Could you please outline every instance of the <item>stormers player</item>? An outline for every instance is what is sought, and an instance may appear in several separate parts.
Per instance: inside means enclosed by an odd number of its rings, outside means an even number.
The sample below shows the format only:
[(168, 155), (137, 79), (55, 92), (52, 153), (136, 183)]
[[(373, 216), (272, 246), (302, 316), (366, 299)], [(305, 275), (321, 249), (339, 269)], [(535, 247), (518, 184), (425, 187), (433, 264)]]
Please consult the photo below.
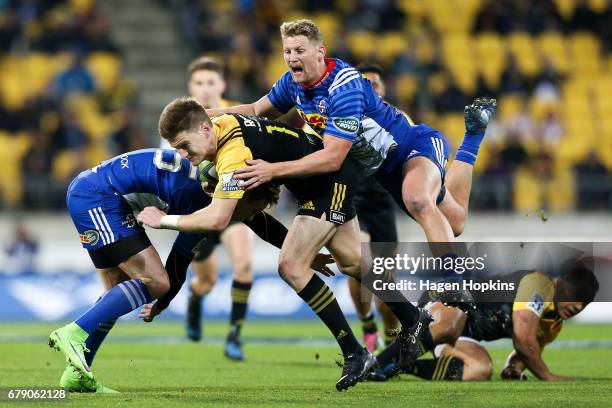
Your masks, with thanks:
[[(314, 177), (283, 179), (285, 186), (298, 198), (300, 208), (283, 244), (279, 262), (279, 272), (284, 279), (313, 310), (328, 327), (338, 342), (344, 356), (343, 372), (336, 386), (338, 390), (343, 390), (363, 380), (374, 361), (373, 356), (358, 343), (330, 288), (304, 264), (309, 265), (322, 246), (326, 245), (342, 272), (357, 279), (361, 278), (361, 265), (359, 232), (352, 200), (356, 164), (350, 159), (341, 164), (339, 171)], [(151, 206), (139, 214), (139, 220), (155, 228), (169, 228), (189, 232), (216, 230), (226, 227), (236, 206), (245, 193), (233, 173), (248, 160), (261, 159), (273, 162), (299, 159), (323, 148), (320, 138), (271, 120), (234, 114), (221, 115), (211, 120), (201, 105), (187, 98), (178, 98), (165, 107), (160, 118), (160, 134), (169, 140), (172, 146), (196, 164), (204, 160), (213, 160), (221, 177), (210, 205), (194, 214), (183, 216), (168, 215)], [(405, 300), (399, 291), (388, 291), (389, 298), (395, 301), (388, 304), (403, 326), (409, 328), (416, 324), (421, 316), (418, 309)]]
[[(113, 392), (95, 380), (90, 368), (98, 348), (114, 325), (117, 318), (157, 298), (155, 305), (148, 307), (142, 317), (148, 321), (167, 307), (184, 282), (187, 267), (193, 255), (192, 250), (205, 235), (179, 233), (164, 268), (157, 252), (132, 213), (132, 209), (141, 209), (146, 205), (154, 205), (172, 214), (188, 214), (208, 205), (212, 200), (203, 192), (199, 170), (173, 150), (145, 149), (118, 156), (78, 175), (68, 189), (67, 204), (84, 248), (87, 250), (104, 284), (106, 293), (84, 314), (75, 321), (53, 332), (49, 339), (50, 345), (64, 353), (70, 363), (61, 378), (60, 385), (69, 391), (92, 392)], [(245, 221), (263, 238), (280, 248), (287, 230), (269, 215), (258, 212), (278, 198), (278, 191), (267, 188), (245, 199), (235, 215), (250, 218)], [(329, 274), (327, 268), (318, 268), (322, 273)]]
[[(473, 168), (486, 128), (496, 109), (495, 100), (479, 99), (465, 109), (466, 130), (465, 137), (447, 174), (445, 169), (448, 155), (447, 142), (439, 132), (424, 125), (412, 126), (399, 110), (383, 101), (357, 70), (342, 60), (326, 58), (322, 35), (318, 27), (311, 20), (298, 20), (281, 25), (284, 58), (289, 69), (275, 84), (269, 93), (254, 103), (210, 111), (211, 116), (231, 112), (247, 115), (261, 115), (274, 118), (295, 106), (298, 112), (323, 138), (324, 148), (298, 160), (274, 163), (258, 160), (247, 161), (249, 166), (236, 171), (235, 177), (245, 181), (243, 187), (252, 188), (276, 178), (299, 177), (337, 171), (348, 156), (359, 163), (361, 177), (375, 174), (380, 183), (393, 197), (400, 207), (421, 225), (429, 242), (436, 242), (437, 255), (454, 256), (449, 243), (463, 230), (467, 216)], [(324, 236), (325, 228), (319, 220), (297, 218), (293, 223), (303, 236), (313, 237)], [(411, 328), (403, 327), (400, 337), (405, 336), (403, 343), (411, 346), (403, 355), (409, 365), (418, 349), (408, 339)], [(422, 343), (431, 346), (431, 337), (425, 325), (416, 325), (416, 314), (411, 320), (415, 329), (419, 328)], [(304, 259), (297, 269), (306, 270), (309, 263)], [(301, 241), (297, 240), (285, 245), (301, 245)], [(346, 241), (345, 247), (357, 244)]]
[[(395, 205), (391, 196), (373, 176), (369, 176), (356, 185), (355, 207), (356, 207), (361, 234), (361, 241), (383, 243), (381, 253), (372, 253), (376, 257), (389, 257), (395, 254), (398, 237), (396, 222)], [(374, 314), (372, 310), (372, 297), (371, 292), (362, 289), (361, 283), (349, 278), (348, 282), (351, 296), (358, 316), (361, 321), (365, 344), (369, 351), (375, 350), (378, 346), (379, 336)], [(375, 298), (376, 306), (382, 318), (384, 327), (384, 342), (386, 346), (394, 341), (398, 331), (399, 323), (396, 317), (386, 305), (379, 299)], [(357, 67), (364, 77), (370, 81), (375, 92), (383, 98), (386, 94), (386, 86), (384, 81), (382, 68), (376, 64), (364, 63)], [(376, 251), (377, 247), (372, 246), (370, 251)], [(413, 124), (412, 120), (407, 116), (409, 123)]]
[[(213, 252), (216, 246), (221, 242), (226, 248), (233, 267), (233, 277), (231, 293), (232, 301), (230, 316), (230, 329), (224, 347), (224, 353), (229, 359), (241, 361), (245, 359), (240, 336), (241, 329), (247, 313), (247, 304), (253, 280), (252, 267), (253, 236), (251, 232), (243, 223), (233, 222), (222, 233), (214, 232), (207, 234), (207, 238), (201, 242), (196, 252), (192, 265), (194, 276), (190, 283), (190, 295), (188, 301), (186, 320), (186, 327), (187, 337), (194, 341), (199, 341), (202, 336), (202, 300), (213, 288), (216, 282), (218, 274), (217, 266)], [(222, 98), (226, 88), (224, 77), (223, 66), (214, 59), (207, 57), (200, 57), (190, 63), (187, 70), (189, 75), (188, 90), (190, 95), (207, 109), (228, 107), (236, 103)], [(162, 145), (169, 146), (166, 140), (162, 139)]]
[[(435, 344), (439, 344), (434, 351), (434, 359), (421, 359), (404, 371), (428, 380), (490, 380), (492, 373), (492, 359), (480, 341), (491, 341), (503, 338), (512, 338), (514, 350), (509, 356), (501, 375), (503, 379), (526, 379), (524, 372), (527, 368), (540, 380), (560, 380), (564, 378), (552, 373), (544, 361), (542, 355), (544, 348), (557, 337), (563, 326), (563, 322), (581, 312), (594, 299), (599, 287), (597, 279), (591, 270), (579, 262), (575, 262), (558, 277), (552, 278), (547, 274), (531, 271), (516, 272), (509, 280), (517, 282), (514, 302), (482, 302), (465, 314), (454, 308), (446, 308), (439, 302), (429, 302), (426, 307), (433, 313), (434, 321), (430, 326)], [(381, 367), (369, 377), (374, 380), (385, 380), (399, 372), (396, 362), (398, 357), (397, 347), (391, 346), (376, 357)], [(428, 302), (427, 293), (421, 302)]]

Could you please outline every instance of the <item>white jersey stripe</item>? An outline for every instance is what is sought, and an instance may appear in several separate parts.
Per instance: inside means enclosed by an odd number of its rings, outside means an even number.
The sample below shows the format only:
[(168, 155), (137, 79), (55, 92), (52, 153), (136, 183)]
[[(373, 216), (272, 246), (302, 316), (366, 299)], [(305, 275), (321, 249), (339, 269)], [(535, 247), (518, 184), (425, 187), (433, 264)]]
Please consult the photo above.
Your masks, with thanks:
[(111, 238), (111, 242), (113, 242), (115, 241), (114, 234), (112, 231), (112, 230), (101, 207), (98, 207), (98, 209), (109, 233), (110, 233)]
[(355, 73), (355, 74), (343, 79), (343, 81), (337, 84), (333, 85), (329, 88), (329, 93), (330, 95), (333, 91), (341, 86), (342, 86), (351, 81), (360, 77), (360, 75), (359, 73)]
[(331, 87), (343, 80), (343, 78), (351, 74), (356, 73), (357, 73), (356, 69), (355, 69), (351, 67), (347, 67), (339, 71), (336, 75), (330, 86)]
[(91, 218), (96, 230), (98, 231), (104, 245), (107, 245), (106, 239), (104, 235), (102, 234), (95, 217), (91, 210), (88, 210), (90, 217)]

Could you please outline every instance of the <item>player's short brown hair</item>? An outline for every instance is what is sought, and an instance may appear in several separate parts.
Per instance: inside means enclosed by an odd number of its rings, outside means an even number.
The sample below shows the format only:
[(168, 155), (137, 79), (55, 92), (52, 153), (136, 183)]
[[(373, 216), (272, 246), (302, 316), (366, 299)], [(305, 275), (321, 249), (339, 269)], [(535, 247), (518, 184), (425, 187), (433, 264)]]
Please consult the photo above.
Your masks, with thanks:
[(174, 140), (179, 133), (198, 128), (204, 122), (212, 123), (203, 106), (192, 98), (186, 97), (181, 97), (175, 99), (167, 105), (161, 113), (158, 125), (160, 136), (169, 141)]
[(203, 56), (194, 60), (188, 65), (187, 72), (190, 77), (194, 72), (202, 70), (211, 71), (218, 73), (223, 79), (224, 73), (224, 68), (222, 64), (215, 59), (207, 56)]
[(315, 41), (321, 44), (323, 43), (323, 37), (322, 33), (317, 25), (313, 21), (306, 19), (301, 19), (295, 21), (285, 22), (280, 26), (281, 38), (291, 37), (296, 36), (302, 35), (306, 37), (311, 41)]

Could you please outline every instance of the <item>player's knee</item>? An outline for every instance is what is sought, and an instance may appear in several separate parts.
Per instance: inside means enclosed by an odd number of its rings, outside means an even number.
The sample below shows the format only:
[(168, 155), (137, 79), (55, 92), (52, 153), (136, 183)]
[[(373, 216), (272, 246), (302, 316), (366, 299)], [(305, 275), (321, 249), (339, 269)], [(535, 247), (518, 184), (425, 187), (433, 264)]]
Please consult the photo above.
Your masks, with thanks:
[(342, 262), (338, 262), (337, 265), (339, 269), (343, 274), (359, 279), (361, 278), (361, 265), (358, 259), (357, 260), (353, 260)]
[(454, 221), (456, 222), (452, 222), (451, 225), (452, 230), (455, 237), (459, 237), (463, 232), (465, 227), (465, 221)]
[(413, 193), (408, 193), (405, 198), (405, 203), (406, 207), (410, 213), (415, 219), (419, 219), (434, 211), (435, 205), (432, 200), (423, 194)]
[(477, 381), (483, 381), (490, 380), (492, 376), (493, 372), (493, 368), (491, 362), (477, 362), (471, 371), (470, 380)]

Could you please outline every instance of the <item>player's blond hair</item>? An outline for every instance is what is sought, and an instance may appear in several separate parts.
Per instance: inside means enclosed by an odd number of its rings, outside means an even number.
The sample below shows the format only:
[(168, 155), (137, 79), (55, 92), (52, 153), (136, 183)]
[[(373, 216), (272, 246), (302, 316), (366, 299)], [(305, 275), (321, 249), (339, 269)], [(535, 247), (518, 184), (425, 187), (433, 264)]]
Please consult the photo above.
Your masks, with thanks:
[(161, 137), (169, 141), (174, 140), (178, 134), (184, 131), (190, 131), (198, 128), (205, 122), (212, 123), (203, 106), (192, 98), (188, 97), (181, 97), (175, 99), (167, 105), (161, 113), (158, 126)]
[(306, 37), (311, 41), (314, 41), (320, 44), (324, 43), (323, 42), (323, 37), (322, 33), (320, 29), (313, 21), (306, 19), (302, 19), (294, 21), (285, 22), (280, 26), (281, 38), (284, 39), (287, 37), (292, 37), (302, 35)]

